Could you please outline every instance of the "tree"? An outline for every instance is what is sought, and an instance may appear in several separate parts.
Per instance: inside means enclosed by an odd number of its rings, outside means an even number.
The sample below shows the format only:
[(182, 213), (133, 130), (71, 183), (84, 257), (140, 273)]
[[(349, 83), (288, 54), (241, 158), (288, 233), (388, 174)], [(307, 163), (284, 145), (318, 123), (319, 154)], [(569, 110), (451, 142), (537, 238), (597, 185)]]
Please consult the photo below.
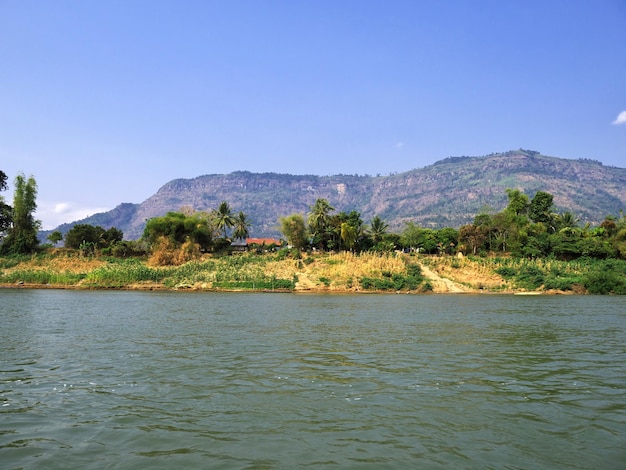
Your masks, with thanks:
[(249, 230), (251, 225), (248, 220), (248, 216), (244, 212), (240, 211), (237, 216), (234, 220), (234, 225), (233, 236), (237, 239), (246, 239), (249, 235)]
[(617, 219), (613, 216), (605, 216), (605, 218), (599, 227), (604, 229), (604, 233), (606, 237), (613, 237), (617, 232), (618, 228), (617, 223)]
[(87, 244), (91, 245), (95, 248), (98, 247), (100, 248), (104, 246), (105, 242), (104, 236), (106, 232), (105, 229), (100, 226), (95, 226), (88, 224), (76, 224), (66, 234), (64, 244), (66, 248), (78, 249)]
[(200, 212), (187, 216), (179, 212), (168, 212), (165, 216), (152, 218), (147, 221), (142, 238), (150, 244), (158, 244), (164, 239), (168, 240), (168, 244), (176, 248), (189, 241), (198, 244), (200, 250), (208, 250), (211, 246), (213, 241), (212, 232), (212, 227), (208, 218), (205, 213)]
[(294, 248), (301, 250), (308, 246), (308, 233), (304, 218), (301, 214), (296, 213), (279, 219), (280, 226), (280, 230), (286, 238), (288, 243)]
[(487, 239), (486, 231), (485, 226), (476, 225), (476, 224), (462, 226), (459, 230), (459, 240), (465, 244), (471, 251), (473, 255), (477, 254), (479, 249), (483, 246)]
[(369, 234), (372, 241), (375, 244), (383, 240), (383, 238), (386, 233), (388, 228), (388, 224), (383, 221), (377, 214), (371, 221), (370, 226)]
[(459, 235), (458, 231), (453, 228), (448, 227), (437, 230), (435, 237), (438, 242), (439, 247), (441, 251), (445, 253), (452, 254), (458, 242)]
[(112, 246), (122, 241), (123, 239), (123, 232), (119, 229), (115, 227), (111, 227), (105, 231), (102, 237), (105, 243), (105, 246)]
[(314, 234), (323, 232), (328, 224), (330, 211), (331, 212), (335, 210), (325, 198), (318, 198), (313, 206), (310, 207), (310, 212), (308, 218), (309, 225)]
[(341, 224), (340, 233), (341, 239), (344, 245), (351, 251), (354, 246), (357, 239), (357, 232), (354, 226), (347, 222), (342, 222)]
[(348, 213), (343, 211), (330, 217), (327, 230), (328, 235), (328, 239), (327, 243), (329, 247), (351, 250), (355, 249), (360, 250), (364, 249), (363, 243), (365, 240), (363, 222), (358, 211), (353, 210)]
[(438, 243), (435, 232), (431, 229), (420, 228), (420, 227), (411, 222), (406, 224), (406, 226), (401, 235), (401, 244), (406, 248), (411, 248), (416, 249), (421, 253), (428, 253), (433, 254), (438, 252)]
[[(3, 236), (10, 227), (12, 222), (12, 207), (4, 202), (4, 198), (0, 194), (0, 241)], [(7, 183), (7, 176), (4, 172), (0, 170), (0, 191), (4, 191), (8, 188)]]
[(223, 201), (218, 208), (214, 213), (218, 230), (223, 233), (223, 238), (228, 238), (227, 230), (235, 225), (235, 220), (232, 215), (232, 212), (229, 204), (225, 201)]
[(332, 232), (329, 232), (330, 212), (335, 210), (325, 198), (318, 198), (313, 206), (310, 207), (310, 212), (308, 216), (308, 220), (309, 227), (314, 239), (315, 244), (323, 248), (328, 248), (328, 241), (332, 239)]
[(0, 198), (0, 242), (4, 235), (10, 227), (12, 223), (12, 207), (7, 204)]
[(8, 177), (7, 176), (4, 172), (0, 170), (0, 191), (3, 191), (7, 189), (8, 188), (7, 181)]
[(529, 200), (527, 195), (516, 189), (511, 189), (509, 188), (505, 190), (508, 197), (509, 202), (505, 210), (505, 212), (518, 216), (526, 215), (528, 211), (529, 205)]
[(37, 185), (33, 175), (27, 179), (23, 174), (19, 174), (15, 180), (15, 188), (12, 215), (12, 225), (8, 230), (8, 234), (2, 245), (2, 252), (9, 253), (31, 253), (35, 251), (39, 244), (37, 233), (41, 223), (33, 217), (37, 207), (36, 201), (37, 191)]
[(567, 211), (561, 214), (556, 217), (556, 226), (559, 231), (571, 232), (575, 231), (579, 228), (578, 225), (579, 220), (571, 211)]
[(63, 239), (63, 235), (60, 231), (56, 230), (47, 236), (47, 239), (54, 245), (55, 245)]
[(534, 223), (540, 222), (548, 226), (550, 225), (553, 218), (552, 210), (553, 206), (553, 195), (542, 191), (538, 191), (530, 202), (529, 211), (529, 217)]

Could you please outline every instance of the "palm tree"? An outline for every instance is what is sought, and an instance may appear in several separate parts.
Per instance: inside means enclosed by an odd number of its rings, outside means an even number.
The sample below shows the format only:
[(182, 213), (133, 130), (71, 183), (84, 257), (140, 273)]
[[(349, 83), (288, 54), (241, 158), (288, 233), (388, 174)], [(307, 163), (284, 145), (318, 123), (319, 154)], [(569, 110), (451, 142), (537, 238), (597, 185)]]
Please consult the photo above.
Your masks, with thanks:
[(235, 220), (232, 215), (231, 209), (229, 205), (225, 200), (219, 206), (217, 210), (213, 212), (215, 213), (216, 223), (218, 230), (222, 232), (224, 238), (227, 238), (227, 230), (235, 225)]
[(248, 238), (249, 234), (249, 229), (251, 225), (248, 220), (248, 216), (244, 212), (240, 211), (234, 221), (234, 225), (233, 236), (237, 239), (244, 239)]
[(373, 243), (375, 244), (381, 241), (386, 233), (388, 228), (388, 224), (383, 221), (377, 214), (372, 220), (370, 224), (370, 237)]
[(314, 234), (319, 234), (323, 233), (329, 221), (329, 213), (335, 210), (325, 198), (319, 198), (311, 208), (311, 211), (308, 216), (308, 223), (311, 229)]
[(559, 232), (572, 234), (572, 233), (579, 229), (578, 224), (579, 220), (571, 211), (567, 211), (557, 217), (557, 224), (559, 228)]
[(342, 222), (340, 228), (340, 236), (342, 241), (346, 247), (350, 250), (354, 247), (357, 237), (357, 231), (355, 227), (346, 222)]

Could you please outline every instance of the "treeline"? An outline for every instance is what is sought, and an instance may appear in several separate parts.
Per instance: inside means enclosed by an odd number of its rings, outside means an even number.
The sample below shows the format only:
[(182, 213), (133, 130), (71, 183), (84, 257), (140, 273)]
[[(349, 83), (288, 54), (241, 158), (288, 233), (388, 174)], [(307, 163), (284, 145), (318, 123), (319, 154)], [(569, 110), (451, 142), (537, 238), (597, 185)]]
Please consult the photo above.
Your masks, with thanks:
[[(539, 190), (532, 198), (517, 189), (507, 189), (508, 203), (502, 212), (477, 214), (472, 223), (458, 228), (428, 229), (408, 222), (400, 233), (390, 232), (387, 223), (376, 215), (366, 224), (357, 211), (339, 212), (325, 199), (317, 199), (306, 214), (295, 213), (280, 218), (277, 223), (286, 245), (294, 250), (347, 251), (357, 253), (365, 251), (382, 252), (400, 250), (431, 254), (451, 254), (461, 253), (483, 256), (492, 254), (526, 258), (549, 258), (568, 260), (584, 257), (597, 259), (626, 258), (626, 218), (621, 211), (619, 217), (608, 215), (599, 226), (582, 225), (572, 212), (556, 212), (551, 194)], [(219, 253), (231, 251), (232, 240), (244, 240), (250, 236), (251, 224), (249, 216), (241, 211), (234, 214), (227, 201), (210, 211), (196, 211), (189, 207), (148, 220), (142, 238), (137, 241), (124, 241), (122, 232), (114, 227), (107, 229), (86, 224), (75, 225), (64, 235), (57, 231), (49, 235), (50, 247), (63, 241), (66, 248), (75, 249), (86, 255), (98, 253), (120, 257), (150, 255), (155, 265), (180, 264), (208, 252)], [(41, 249), (37, 236), (40, 224), (33, 216), (36, 209), (37, 186), (34, 178), (17, 175), (13, 206), (7, 205), (0, 196), (0, 254), (31, 253)], [(6, 175), (0, 171), (0, 191), (7, 190)]]
[(291, 245), (300, 249), (315, 248), (324, 250), (387, 251), (400, 249), (428, 254), (455, 254), (459, 252), (476, 255), (503, 254), (524, 258), (542, 258), (551, 257), (564, 260), (586, 257), (599, 259), (618, 258), (626, 259), (626, 218), (621, 211), (619, 217), (608, 215), (599, 226), (593, 227), (588, 224), (581, 226), (578, 219), (570, 212), (556, 212), (553, 202), (554, 195), (539, 190), (532, 199), (519, 190), (507, 189), (508, 203), (504, 210), (496, 213), (482, 213), (477, 215), (472, 223), (458, 228), (427, 229), (408, 222), (400, 233), (389, 233), (387, 224), (378, 217), (374, 217), (369, 225), (365, 225), (357, 212), (331, 214), (334, 210), (325, 199), (320, 199), (312, 206), (307, 218), (300, 214), (293, 214), (280, 220), (281, 230)]
[(508, 205), (502, 212), (491, 214), (478, 214), (472, 224), (461, 227), (459, 233), (460, 248), (472, 254), (507, 253), (519, 257), (530, 258), (553, 257), (558, 259), (569, 260), (584, 257), (600, 259), (617, 258), (626, 259), (626, 218), (621, 211), (619, 217), (607, 215), (600, 225), (593, 227), (589, 224), (581, 225), (575, 215), (568, 211), (558, 213), (554, 211), (553, 195), (539, 190), (530, 201), (527, 195), (518, 190), (507, 189)]

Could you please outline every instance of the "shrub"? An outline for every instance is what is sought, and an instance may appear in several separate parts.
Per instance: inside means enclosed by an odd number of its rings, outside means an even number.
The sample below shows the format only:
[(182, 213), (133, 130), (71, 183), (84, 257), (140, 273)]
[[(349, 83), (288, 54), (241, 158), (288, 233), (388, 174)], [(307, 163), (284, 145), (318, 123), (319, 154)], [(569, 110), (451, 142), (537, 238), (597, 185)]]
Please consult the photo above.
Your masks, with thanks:
[(517, 275), (518, 271), (518, 270), (512, 267), (508, 266), (503, 266), (498, 268), (497, 269), (496, 267), (495, 272), (501, 276), (506, 279), (510, 279), (515, 277)]
[(583, 284), (590, 294), (626, 294), (626, 283), (623, 277), (619, 273), (603, 270), (601, 271), (592, 271), (586, 274), (583, 279)]
[(531, 265), (521, 268), (519, 274), (517, 275), (516, 282), (522, 287), (533, 289), (540, 287), (544, 282), (545, 275), (537, 266)]
[(324, 277), (320, 277), (319, 280), (321, 282), (327, 287), (330, 286), (331, 282), (332, 281), (328, 278)]

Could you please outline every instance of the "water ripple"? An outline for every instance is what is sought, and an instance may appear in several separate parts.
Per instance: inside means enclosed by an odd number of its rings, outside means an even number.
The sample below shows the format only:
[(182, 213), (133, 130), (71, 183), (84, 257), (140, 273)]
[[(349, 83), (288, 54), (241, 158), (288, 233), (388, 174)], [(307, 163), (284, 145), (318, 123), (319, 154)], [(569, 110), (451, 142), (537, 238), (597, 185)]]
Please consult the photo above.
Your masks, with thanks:
[(557, 469), (618, 468), (625, 460), (626, 406), (623, 396), (626, 389), (626, 302), (620, 297), (533, 298), (497, 296), (323, 296), (93, 292), (19, 291), (2, 293), (2, 314), (0, 386), (0, 460), (9, 468), (269, 468), (544, 468)]

